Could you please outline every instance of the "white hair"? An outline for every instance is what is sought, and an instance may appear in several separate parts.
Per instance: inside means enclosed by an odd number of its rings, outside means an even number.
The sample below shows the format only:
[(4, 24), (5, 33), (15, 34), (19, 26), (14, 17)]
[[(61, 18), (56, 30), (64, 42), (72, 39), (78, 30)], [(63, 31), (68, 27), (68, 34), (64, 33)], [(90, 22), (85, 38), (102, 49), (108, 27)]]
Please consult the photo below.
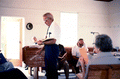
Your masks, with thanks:
[(54, 21), (53, 15), (52, 14), (48, 12), (49, 13), (46, 13), (42, 16), (45, 17), (52, 19)]

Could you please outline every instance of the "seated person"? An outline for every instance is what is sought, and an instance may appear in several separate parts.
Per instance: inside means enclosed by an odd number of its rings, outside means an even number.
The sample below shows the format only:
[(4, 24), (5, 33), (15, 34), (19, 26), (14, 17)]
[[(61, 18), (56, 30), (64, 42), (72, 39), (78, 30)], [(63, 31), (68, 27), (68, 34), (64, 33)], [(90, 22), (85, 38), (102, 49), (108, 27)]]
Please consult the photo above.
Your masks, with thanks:
[(93, 56), (92, 59), (89, 60), (87, 65), (85, 66), (87, 66), (86, 69), (85, 77), (87, 77), (88, 71), (88, 69), (89, 65), (93, 65), (104, 64), (120, 64), (120, 60), (118, 58), (114, 58), (116, 57), (112, 55), (111, 52), (113, 47), (111, 38), (107, 35), (103, 34), (99, 35), (97, 35), (95, 41), (95, 45), (94, 49), (97, 54), (98, 55)]
[(78, 44), (73, 47), (72, 48), (72, 57), (73, 55), (72, 63), (75, 69), (77, 75), (78, 72), (79, 74), (79, 67), (76, 67), (76, 65), (78, 61), (78, 60), (81, 55), (79, 51), (79, 49), (85, 47), (87, 50), (88, 52), (88, 49), (85, 44), (83, 39), (81, 38), (80, 38), (77, 43)]
[(10, 62), (6, 60), (2, 53), (0, 53), (0, 72), (1, 72), (14, 68), (13, 64)]
[(34, 44), (38, 44), (36, 43), (38, 42), (36, 37), (34, 36), (33, 38)]
[(0, 79), (28, 79), (22, 71), (17, 68), (11, 68), (11, 69), (3, 71), (4, 72), (0, 72)]
[(66, 57), (67, 53), (65, 50), (63, 45), (59, 44), (58, 47), (59, 45), (59, 49), (60, 53), (59, 51), (58, 62), (58, 68), (56, 69), (61, 70), (62, 67), (64, 67), (64, 71), (65, 73), (66, 79), (68, 79), (69, 75), (69, 65), (65, 57)]
[[(32, 36), (32, 39), (34, 43), (34, 45), (39, 45), (37, 46), (43, 45), (43, 40), (36, 40), (38, 39), (34, 36), (33, 38)], [(48, 43), (48, 42), (47, 41), (47, 43)]]

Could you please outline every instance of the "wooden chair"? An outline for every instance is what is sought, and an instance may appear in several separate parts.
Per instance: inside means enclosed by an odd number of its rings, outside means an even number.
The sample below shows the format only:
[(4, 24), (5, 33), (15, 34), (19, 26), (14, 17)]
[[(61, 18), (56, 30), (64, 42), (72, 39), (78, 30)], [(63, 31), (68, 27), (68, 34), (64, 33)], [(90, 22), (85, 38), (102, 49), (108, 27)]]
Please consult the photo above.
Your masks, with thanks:
[(115, 64), (111, 65), (90, 65), (88, 71), (87, 79), (120, 79), (120, 64)]

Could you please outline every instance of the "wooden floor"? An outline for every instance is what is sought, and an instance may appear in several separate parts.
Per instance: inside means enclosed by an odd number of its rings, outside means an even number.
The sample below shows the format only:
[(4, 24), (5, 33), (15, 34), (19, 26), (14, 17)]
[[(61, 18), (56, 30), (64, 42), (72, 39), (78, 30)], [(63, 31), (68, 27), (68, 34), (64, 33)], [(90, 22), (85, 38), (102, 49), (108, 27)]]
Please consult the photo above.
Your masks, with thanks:
[[(28, 74), (28, 70), (24, 70), (26, 69), (22, 67), (14, 67), (20, 69), (26, 76), (28, 79), (33, 79), (33, 76), (30, 76), (30, 74)], [(47, 79), (45, 75), (45, 74), (44, 70), (43, 72), (39, 72), (39, 79)], [(69, 75), (69, 79), (76, 79), (76, 75), (74, 73), (70, 73)], [(58, 79), (66, 79), (65, 74), (60, 74), (58, 77)], [(62, 71), (57, 71), (59, 72), (63, 72), (65, 70), (60, 70)], [(70, 71), (72, 71), (71, 69)]]

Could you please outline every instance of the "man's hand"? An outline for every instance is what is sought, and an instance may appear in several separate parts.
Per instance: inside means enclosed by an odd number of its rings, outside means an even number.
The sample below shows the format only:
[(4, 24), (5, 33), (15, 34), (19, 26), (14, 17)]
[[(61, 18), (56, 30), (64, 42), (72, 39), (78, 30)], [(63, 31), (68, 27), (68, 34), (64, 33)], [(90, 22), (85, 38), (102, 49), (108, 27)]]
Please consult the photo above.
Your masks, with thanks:
[(44, 43), (42, 42), (44, 41), (41, 40), (37, 41), (37, 43), (38, 45), (42, 45)]
[(47, 37), (48, 36), (45, 36), (45, 40)]

